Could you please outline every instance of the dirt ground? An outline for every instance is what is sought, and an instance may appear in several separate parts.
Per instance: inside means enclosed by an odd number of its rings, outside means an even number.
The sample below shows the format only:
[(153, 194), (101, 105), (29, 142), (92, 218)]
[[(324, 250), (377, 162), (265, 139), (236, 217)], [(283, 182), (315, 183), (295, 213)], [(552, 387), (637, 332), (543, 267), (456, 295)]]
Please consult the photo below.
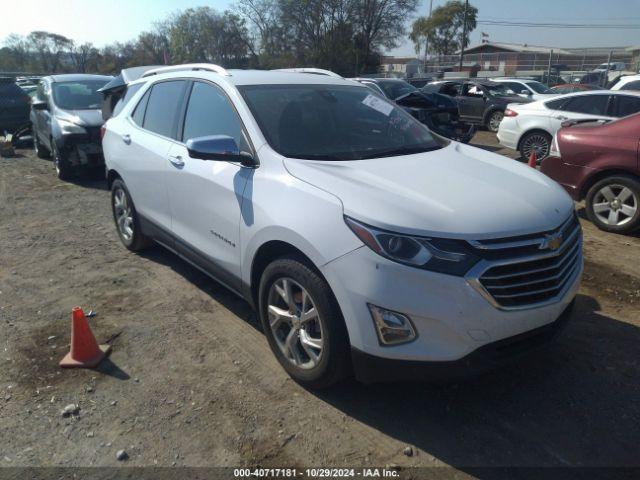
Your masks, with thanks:
[[(270, 466), (274, 467), (341, 466), (452, 466), (462, 476), (492, 477), (489, 471), (477, 467), (578, 466), (640, 467), (640, 238), (603, 233), (584, 220), (586, 267), (575, 313), (563, 335), (550, 347), (514, 365), (476, 379), (454, 384), (394, 384), (366, 386), (350, 381), (323, 392), (306, 391), (288, 378), (270, 351), (256, 319), (248, 305), (159, 246), (139, 256), (129, 252), (119, 243), (112, 220), (105, 183), (99, 180), (58, 181), (50, 161), (37, 159), (30, 150), (20, 150), (18, 158), (0, 160), (0, 467), (31, 466)], [(71, 306), (78, 305), (98, 312), (90, 321), (99, 342), (111, 342), (114, 353), (98, 370), (60, 370), (57, 363), (68, 350)], [(480, 132), (474, 142), (502, 154), (492, 134)], [(64, 418), (60, 412), (70, 402), (80, 405), (79, 414)], [(123, 449), (129, 454), (125, 463), (116, 460), (116, 452)], [(413, 456), (402, 453), (410, 445)]]

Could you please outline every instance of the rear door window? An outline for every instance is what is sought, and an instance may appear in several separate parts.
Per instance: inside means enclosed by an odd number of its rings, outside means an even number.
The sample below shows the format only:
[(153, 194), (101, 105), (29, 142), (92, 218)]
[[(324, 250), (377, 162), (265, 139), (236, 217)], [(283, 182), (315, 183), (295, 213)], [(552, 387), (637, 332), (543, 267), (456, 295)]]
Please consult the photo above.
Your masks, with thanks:
[(587, 95), (577, 96), (570, 99), (561, 107), (561, 110), (569, 112), (603, 116), (607, 116), (607, 108), (609, 100), (609, 95)]
[(611, 116), (618, 117), (622, 117), (634, 114), (640, 112), (640, 97), (636, 97), (625, 95), (615, 95), (613, 99), (612, 112)]
[(175, 139), (180, 107), (185, 93), (186, 82), (182, 80), (161, 82), (153, 85), (148, 101), (144, 117), (143, 128), (163, 136)]

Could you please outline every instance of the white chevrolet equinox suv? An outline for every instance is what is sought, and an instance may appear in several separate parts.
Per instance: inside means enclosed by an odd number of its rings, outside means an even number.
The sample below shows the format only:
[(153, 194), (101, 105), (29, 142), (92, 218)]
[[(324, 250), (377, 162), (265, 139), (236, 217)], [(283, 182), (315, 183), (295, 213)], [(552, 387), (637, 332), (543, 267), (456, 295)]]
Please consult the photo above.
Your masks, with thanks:
[(124, 106), (106, 124), (103, 141), (114, 219), (121, 242), (133, 252), (157, 242), (249, 301), (257, 311), (270, 346), (281, 365), (297, 381), (314, 389), (327, 386), (352, 373), (363, 382), (457, 376), (494, 366), (554, 337), (570, 314), (583, 266), (582, 235), (571, 199), (560, 186), (532, 168), (489, 152), (438, 137), (407, 113), (361, 84), (331, 76), (272, 71), (226, 70), (216, 65), (200, 64), (158, 68), (129, 84)]

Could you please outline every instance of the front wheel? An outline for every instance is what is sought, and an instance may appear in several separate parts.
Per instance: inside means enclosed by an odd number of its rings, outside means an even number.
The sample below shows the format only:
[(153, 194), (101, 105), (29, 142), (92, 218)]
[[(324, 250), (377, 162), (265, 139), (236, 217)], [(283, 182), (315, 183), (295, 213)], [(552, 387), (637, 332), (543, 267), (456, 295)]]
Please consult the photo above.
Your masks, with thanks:
[(590, 188), (586, 198), (586, 211), (589, 218), (597, 227), (605, 231), (624, 234), (632, 232), (640, 228), (640, 182), (631, 177), (623, 176), (612, 176), (599, 181)]
[(330, 386), (346, 376), (349, 371), (350, 363), (348, 334), (338, 304), (325, 280), (301, 258), (294, 256), (287, 256), (274, 261), (265, 270), (260, 281), (259, 294), (259, 311), (261, 322), (270, 346), (279, 362), (294, 380), (308, 388), (322, 388)]
[(35, 132), (35, 128), (33, 128), (33, 138), (34, 150), (37, 157), (41, 159), (46, 159), (50, 157), (50, 153), (46, 147), (42, 144), (38, 138), (37, 134)]
[(501, 111), (494, 111), (488, 116), (487, 126), (490, 131), (496, 133), (498, 132), (500, 124), (504, 117), (504, 113)]
[(56, 145), (54, 140), (51, 141), (52, 147), (51, 153), (53, 161), (57, 176), (61, 180), (67, 180), (73, 177), (74, 173), (75, 173), (72, 168), (66, 155), (59, 151)]

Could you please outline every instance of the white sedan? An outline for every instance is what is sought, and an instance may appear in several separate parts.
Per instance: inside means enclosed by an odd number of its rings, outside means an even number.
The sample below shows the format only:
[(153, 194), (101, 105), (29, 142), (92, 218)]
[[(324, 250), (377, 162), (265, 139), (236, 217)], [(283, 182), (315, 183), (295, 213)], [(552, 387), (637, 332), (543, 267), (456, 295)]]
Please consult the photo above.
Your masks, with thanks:
[(605, 122), (636, 113), (640, 111), (640, 92), (622, 91), (594, 90), (558, 96), (548, 100), (542, 100), (525, 104), (509, 104), (506, 110), (497, 134), (500, 144), (508, 148), (519, 150), (523, 158), (528, 159), (534, 150), (539, 161), (548, 155), (553, 137), (565, 121), (579, 121), (592, 120)]

